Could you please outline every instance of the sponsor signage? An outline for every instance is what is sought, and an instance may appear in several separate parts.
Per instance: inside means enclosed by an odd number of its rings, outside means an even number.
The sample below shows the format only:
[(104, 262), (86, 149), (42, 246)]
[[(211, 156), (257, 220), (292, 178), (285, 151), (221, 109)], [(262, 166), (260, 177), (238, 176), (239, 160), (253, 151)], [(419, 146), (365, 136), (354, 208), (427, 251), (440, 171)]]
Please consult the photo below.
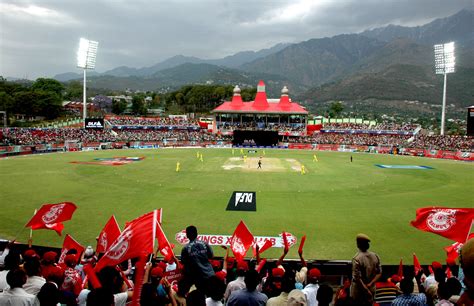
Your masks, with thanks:
[[(203, 235), (198, 235), (197, 239), (205, 242), (213, 246), (230, 246), (232, 235), (208, 234), (201, 234)], [(284, 248), (284, 243), (281, 232), (278, 236), (254, 236), (254, 243), (256, 243), (260, 246), (263, 246), (266, 241), (268, 240), (272, 243), (272, 247), (277, 248)], [(189, 241), (186, 236), (186, 232), (187, 231), (183, 230), (175, 234), (175, 238), (178, 243), (182, 245), (186, 245)], [(297, 238), (292, 234), (286, 231), (286, 238), (289, 246), (291, 247), (297, 243)]]
[(250, 191), (234, 191), (228, 203), (226, 210), (235, 211), (256, 211), (256, 192)]
[(85, 128), (88, 129), (103, 129), (104, 127), (104, 119), (98, 119), (86, 118), (85, 121)]

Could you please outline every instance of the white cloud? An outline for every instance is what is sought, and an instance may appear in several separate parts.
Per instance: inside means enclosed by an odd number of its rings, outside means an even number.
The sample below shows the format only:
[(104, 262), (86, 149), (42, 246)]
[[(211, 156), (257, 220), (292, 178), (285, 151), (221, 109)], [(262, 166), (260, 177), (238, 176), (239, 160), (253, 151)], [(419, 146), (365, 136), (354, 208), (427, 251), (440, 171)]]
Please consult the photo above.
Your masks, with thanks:
[(320, 1), (310, 0), (299, 0), (281, 7), (278, 7), (270, 10), (259, 17), (256, 20), (252, 21), (243, 22), (242, 24), (247, 26), (260, 25), (269, 25), (302, 22), (307, 18), (312, 15), (317, 8), (318, 7), (327, 3), (327, 1), (319, 0)]
[(35, 5), (20, 5), (8, 3), (0, 3), (0, 13), (4, 18), (21, 20), (31, 22), (41, 22), (41, 23), (62, 25), (69, 24), (74, 24), (78, 21), (74, 19), (66, 14), (59, 11), (48, 8)]

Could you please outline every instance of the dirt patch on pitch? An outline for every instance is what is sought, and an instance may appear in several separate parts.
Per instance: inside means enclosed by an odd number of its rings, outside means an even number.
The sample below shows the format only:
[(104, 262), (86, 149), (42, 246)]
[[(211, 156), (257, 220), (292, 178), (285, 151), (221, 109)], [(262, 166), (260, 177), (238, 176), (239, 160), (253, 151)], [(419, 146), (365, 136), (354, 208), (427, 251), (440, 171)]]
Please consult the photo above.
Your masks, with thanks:
[[(286, 159), (286, 160), (290, 165), (292, 170), (297, 171), (301, 171), (301, 163), (298, 161), (294, 159)], [(307, 173), (307, 170), (306, 171)]]
[[(293, 159), (283, 159), (267, 157), (261, 157), (263, 158), (255, 157), (249, 157), (245, 158), (239, 157), (230, 157), (225, 163), (222, 167), (225, 170), (241, 169), (242, 171), (255, 172), (284, 172), (290, 169), (293, 171), (300, 171), (301, 164), (297, 161)], [(261, 159), (261, 163), (261, 168), (258, 168), (258, 163)]]

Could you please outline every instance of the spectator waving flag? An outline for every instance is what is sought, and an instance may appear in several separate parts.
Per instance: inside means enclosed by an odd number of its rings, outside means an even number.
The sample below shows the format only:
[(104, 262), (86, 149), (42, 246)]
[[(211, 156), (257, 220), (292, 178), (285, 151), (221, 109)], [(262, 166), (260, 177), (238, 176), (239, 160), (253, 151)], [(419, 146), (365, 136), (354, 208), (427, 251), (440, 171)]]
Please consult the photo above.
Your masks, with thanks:
[(71, 219), (73, 214), (76, 209), (76, 205), (70, 202), (61, 202), (63, 203), (51, 204), (44, 204), (36, 213), (32, 218), (26, 225), (25, 227), (31, 227), (32, 230), (41, 229), (48, 229), (55, 230), (60, 236), (64, 227), (63, 222)]
[(68, 234), (66, 234), (63, 244), (63, 245), (58, 263), (63, 263), (68, 251), (74, 249), (77, 251), (77, 256), (79, 259), (81, 254), (82, 254), (85, 249), (81, 244), (76, 241), (73, 237)]
[[(463, 245), (463, 243), (459, 242), (455, 242), (449, 246), (442, 248), (446, 251), (447, 255), (447, 259), (452, 260), (452, 261), (456, 260)], [(468, 238), (468, 240), (474, 238), (474, 233), (471, 233)]]
[(249, 230), (243, 221), (240, 221), (231, 238), (230, 246), (233, 252), (236, 259), (241, 261), (245, 256), (248, 250), (252, 245), (254, 241), (254, 237)]
[(457, 208), (435, 207), (424, 207), (426, 208), (421, 208), (416, 211), (416, 220), (411, 221), (411, 225), (421, 230), (434, 233), (455, 241), (463, 243), (465, 242), (469, 234), (474, 217), (474, 208)]
[(154, 210), (137, 218), (130, 222), (128, 222), (126, 227), (117, 239), (110, 247), (96, 265), (96, 272), (107, 266), (113, 266), (118, 264), (125, 260), (132, 258), (149, 255), (153, 252), (154, 244), (156, 237), (156, 225), (159, 220), (158, 210)]
[(108, 249), (115, 241), (120, 235), (121, 231), (119, 226), (115, 218), (115, 216), (111, 216), (107, 223), (102, 230), (99, 235), (97, 239), (97, 243), (96, 252), (99, 253), (103, 253), (107, 251)]

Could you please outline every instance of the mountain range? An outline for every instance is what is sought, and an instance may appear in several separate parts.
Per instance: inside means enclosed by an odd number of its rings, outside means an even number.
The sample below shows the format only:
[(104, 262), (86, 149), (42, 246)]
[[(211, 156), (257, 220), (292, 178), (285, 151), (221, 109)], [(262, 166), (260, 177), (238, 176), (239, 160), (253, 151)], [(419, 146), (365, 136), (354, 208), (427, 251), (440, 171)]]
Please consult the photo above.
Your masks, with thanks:
[[(259, 79), (264, 79), (271, 94), (278, 95), (283, 85), (288, 85), (293, 96), (303, 101), (309, 107), (327, 101), (336, 100), (359, 101), (369, 99), (377, 99), (381, 101), (398, 100), (415, 100), (431, 103), (439, 103), (441, 97), (442, 77), (434, 74), (433, 44), (456, 41), (456, 73), (449, 76), (449, 89), (448, 102), (461, 107), (474, 102), (474, 10), (464, 9), (451, 16), (435, 20), (422, 26), (406, 27), (393, 25), (364, 31), (357, 34), (345, 34), (327, 38), (312, 39), (294, 44), (281, 44), (256, 52), (242, 52), (221, 59), (207, 60), (179, 55), (152, 66), (137, 69), (123, 66), (96, 75), (90, 74), (94, 87), (115, 89), (166, 90), (177, 88), (186, 84), (238, 84), (242, 86), (255, 86)], [(82, 75), (68, 73), (55, 76), (58, 80), (80, 79)]]

